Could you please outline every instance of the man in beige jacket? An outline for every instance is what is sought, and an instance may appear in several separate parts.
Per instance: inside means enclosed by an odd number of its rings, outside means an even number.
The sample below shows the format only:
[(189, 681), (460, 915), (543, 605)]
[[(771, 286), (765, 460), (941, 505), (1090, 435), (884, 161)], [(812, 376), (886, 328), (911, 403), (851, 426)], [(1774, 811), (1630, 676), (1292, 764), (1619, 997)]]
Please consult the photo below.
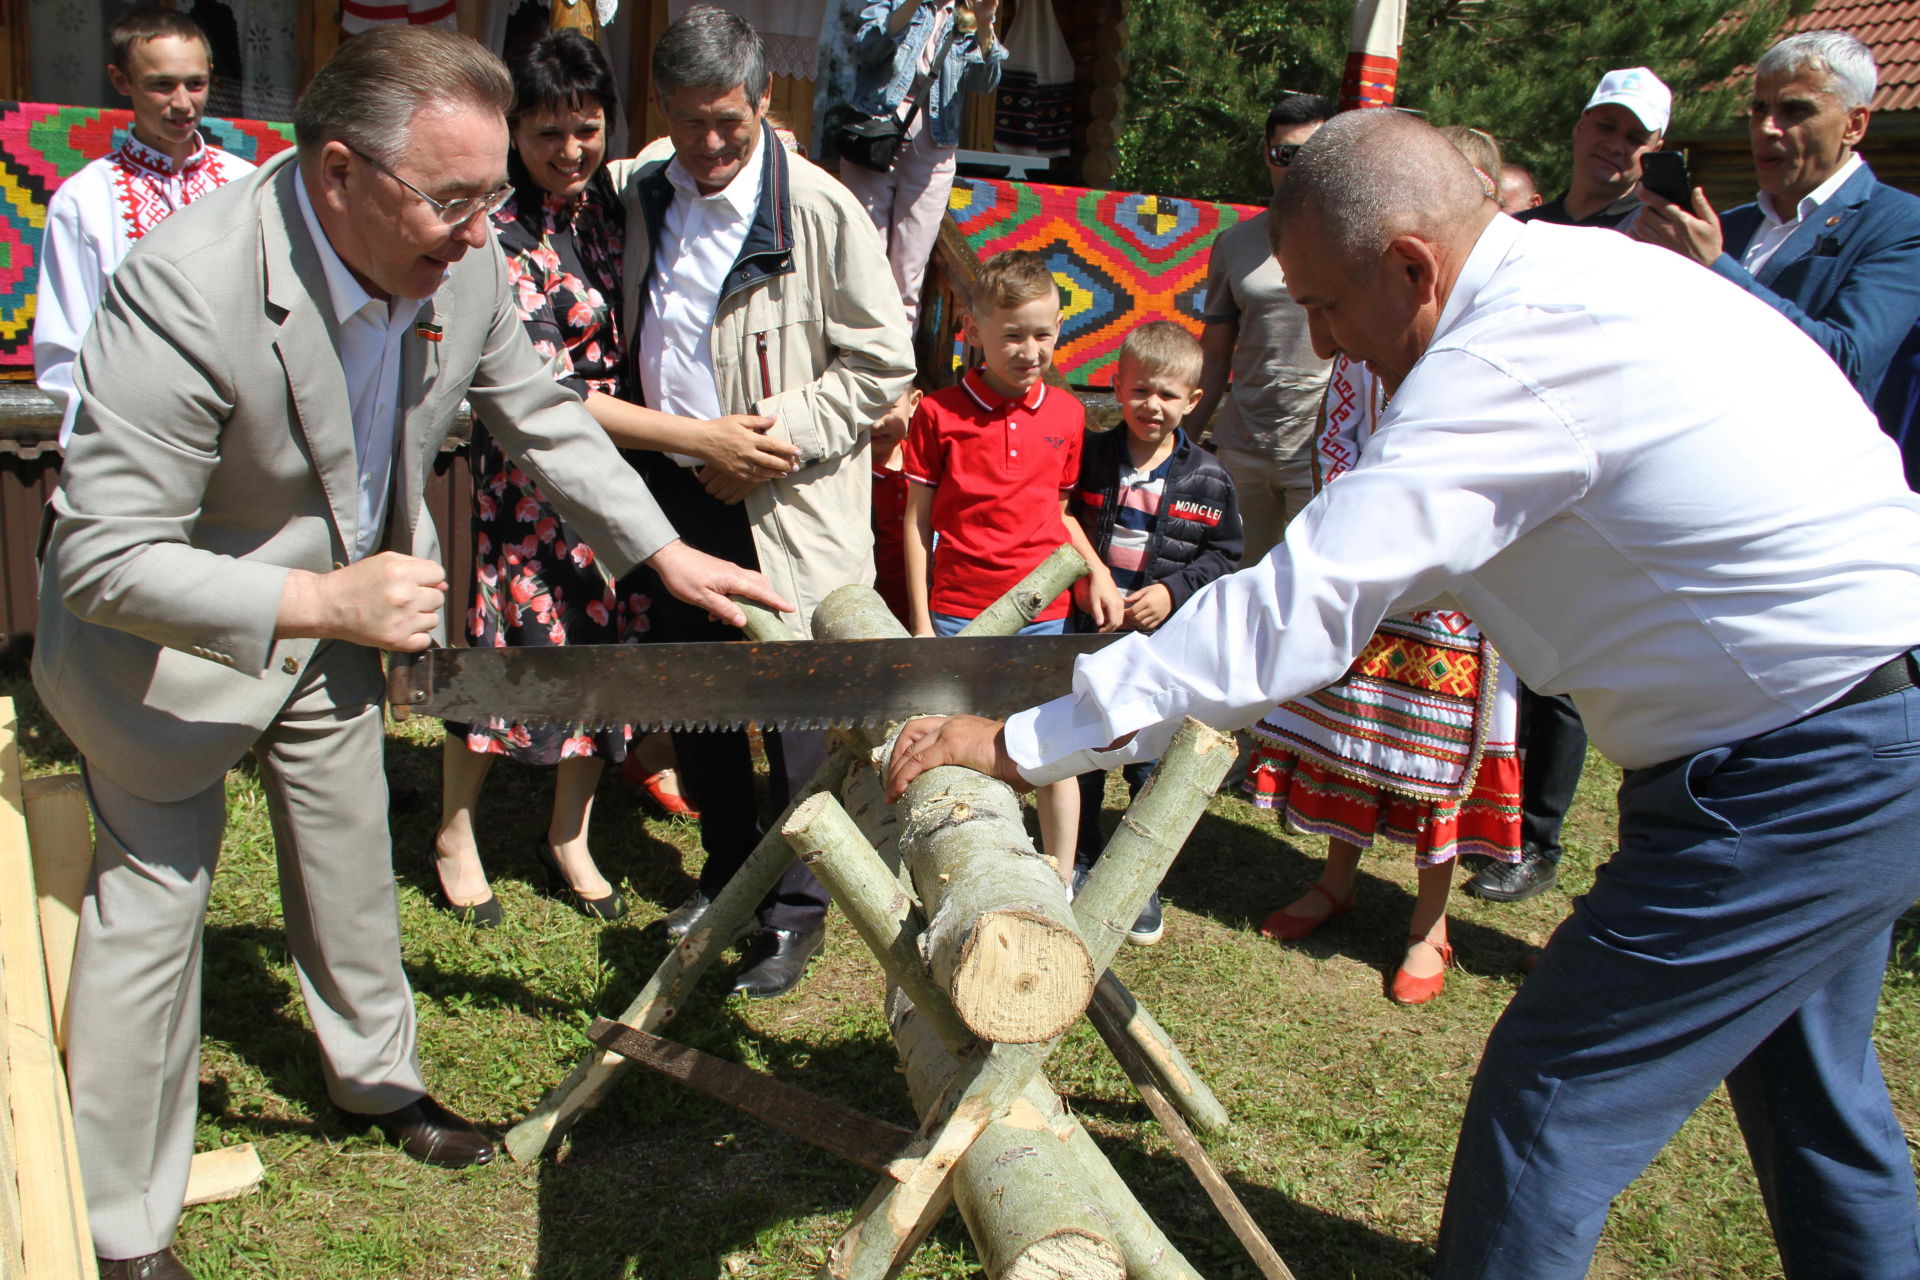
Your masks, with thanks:
[[(794, 626), (805, 635), (818, 602), (837, 586), (873, 581), (868, 426), (908, 387), (913, 371), (909, 328), (878, 236), (860, 204), (831, 176), (783, 148), (765, 118), (769, 81), (760, 37), (744, 19), (697, 5), (667, 29), (654, 51), (652, 71), (675, 151), (669, 160), (613, 166), (628, 211), (623, 313), (645, 401), (651, 408), (703, 421), (744, 413), (793, 453), (793, 463), (744, 480), (668, 454), (653, 454), (645, 474), (662, 507), (692, 545), (761, 570), (798, 608)], [(676, 750), (690, 802), (701, 811), (706, 862), (695, 897), (669, 917), (669, 931), (678, 936), (730, 878), (765, 830), (753, 807), (753, 773), (744, 733), (676, 734)], [(796, 863), (760, 908), (761, 929), (749, 945), (733, 990), (760, 997), (781, 995), (796, 986), (823, 933), (827, 895), (809, 871)], [(777, 807), (824, 758), (824, 734), (791, 732), (766, 736)], [(665, 640), (731, 639), (698, 611), (667, 605), (654, 611), (655, 633)]]
[(198, 1083), (201, 929), (225, 819), (224, 774), (252, 753), (272, 816), (287, 940), (319, 1044), (328, 1098), (423, 1161), (460, 1167), (491, 1159), (491, 1140), (428, 1095), (416, 1057), (414, 1007), (401, 959), (383, 767), (381, 649), (419, 651), (441, 634), (446, 577), (422, 499), (429, 470), (463, 395), (616, 574), (643, 560), (696, 608), (739, 617), (725, 592), (782, 602), (761, 577), (687, 547), (574, 395), (558, 386), (524, 333), (486, 215), (504, 193), (509, 77), (475, 42), (430, 28), (389, 27), (355, 38), (313, 81), (296, 109), (297, 150), (194, 204), (146, 237), (114, 276), (75, 368), (80, 405), (45, 548), (34, 682), (46, 706), (81, 751), (97, 832), (93, 877), (82, 910), (68, 1011), (71, 1092), (94, 1245), (107, 1280), (173, 1280), (190, 1275), (171, 1250), (192, 1154)]

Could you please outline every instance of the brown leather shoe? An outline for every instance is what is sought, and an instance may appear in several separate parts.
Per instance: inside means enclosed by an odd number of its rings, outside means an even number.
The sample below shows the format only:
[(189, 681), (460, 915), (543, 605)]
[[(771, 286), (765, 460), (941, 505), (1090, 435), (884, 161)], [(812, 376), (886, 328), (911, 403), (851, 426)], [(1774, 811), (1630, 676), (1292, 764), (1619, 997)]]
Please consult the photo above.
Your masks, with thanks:
[(194, 1280), (192, 1274), (168, 1247), (157, 1252), (131, 1258), (117, 1259), (96, 1258), (100, 1280)]
[(372, 1124), (409, 1156), (425, 1163), (448, 1168), (462, 1168), (485, 1164), (493, 1160), (495, 1149), (492, 1139), (475, 1125), (445, 1108), (429, 1095), (424, 1095), (415, 1102), (392, 1112), (376, 1115), (349, 1113), (353, 1118)]

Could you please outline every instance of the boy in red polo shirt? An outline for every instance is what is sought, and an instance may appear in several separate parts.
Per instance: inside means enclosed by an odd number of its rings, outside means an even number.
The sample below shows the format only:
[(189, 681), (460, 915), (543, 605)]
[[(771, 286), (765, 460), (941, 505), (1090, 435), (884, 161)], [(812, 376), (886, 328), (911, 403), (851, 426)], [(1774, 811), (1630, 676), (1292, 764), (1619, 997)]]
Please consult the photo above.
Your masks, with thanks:
[[(1042, 377), (1051, 363), (1060, 320), (1059, 290), (1040, 253), (1013, 250), (983, 263), (965, 325), (965, 340), (983, 352), (983, 366), (966, 371), (959, 385), (930, 393), (920, 403), (909, 431), (903, 467), (909, 486), (903, 535), (914, 635), (951, 636), (1011, 588), (1061, 544), (1070, 542), (1089, 564), (1088, 609), (1100, 631), (1116, 629), (1125, 618), (1124, 600), (1079, 523), (1064, 514), (1079, 468), (1085, 413), (1072, 394), (1045, 386)], [(1078, 788), (1072, 779), (1038, 789), (1042, 848), (1070, 884), (1078, 822)], [(1070, 608), (1065, 592), (1020, 634), (1061, 634)]]

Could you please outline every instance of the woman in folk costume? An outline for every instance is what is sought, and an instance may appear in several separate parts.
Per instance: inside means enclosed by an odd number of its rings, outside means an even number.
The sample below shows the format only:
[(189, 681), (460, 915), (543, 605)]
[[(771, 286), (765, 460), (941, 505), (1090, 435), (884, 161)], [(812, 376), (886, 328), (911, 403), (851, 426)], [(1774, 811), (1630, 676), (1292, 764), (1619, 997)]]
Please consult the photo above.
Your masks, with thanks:
[[(1324, 922), (1352, 910), (1359, 857), (1377, 839), (1412, 846), (1418, 871), (1418, 890), (1404, 957), (1391, 982), (1390, 995), (1399, 1004), (1421, 1004), (1438, 996), (1453, 957), (1447, 934), (1446, 907), (1455, 860), (1464, 853), (1517, 862), (1521, 856), (1521, 775), (1517, 749), (1517, 682), (1471, 619), (1459, 611), (1434, 609), (1398, 615), (1383, 622), (1341, 682), (1308, 697), (1281, 705), (1255, 726), (1256, 753), (1246, 786), (1256, 804), (1279, 811), (1288, 829), (1329, 837), (1328, 859), (1319, 880), (1298, 899), (1268, 916), (1260, 932), (1283, 942), (1305, 938)], [(1385, 410), (1386, 391), (1365, 364), (1335, 359), (1314, 454), (1316, 488), (1332, 483), (1359, 461)], [(1455, 140), (1482, 173), (1491, 199), (1498, 152), (1487, 168), (1480, 149)]]

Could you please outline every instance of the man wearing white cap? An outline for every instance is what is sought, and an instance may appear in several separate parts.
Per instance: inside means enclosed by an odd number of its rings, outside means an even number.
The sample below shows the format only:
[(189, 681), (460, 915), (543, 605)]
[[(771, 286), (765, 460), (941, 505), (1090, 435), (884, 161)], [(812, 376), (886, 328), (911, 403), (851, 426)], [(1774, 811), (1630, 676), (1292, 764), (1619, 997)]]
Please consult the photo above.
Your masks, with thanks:
[(1672, 96), (1668, 87), (1647, 67), (1634, 67), (1606, 72), (1586, 105), (1573, 130), (1573, 168), (1568, 190), (1556, 199), (1521, 215), (1523, 220), (1537, 219), (1562, 224), (1620, 229), (1642, 208), (1639, 195), (1642, 154), (1659, 148), (1670, 117)]

